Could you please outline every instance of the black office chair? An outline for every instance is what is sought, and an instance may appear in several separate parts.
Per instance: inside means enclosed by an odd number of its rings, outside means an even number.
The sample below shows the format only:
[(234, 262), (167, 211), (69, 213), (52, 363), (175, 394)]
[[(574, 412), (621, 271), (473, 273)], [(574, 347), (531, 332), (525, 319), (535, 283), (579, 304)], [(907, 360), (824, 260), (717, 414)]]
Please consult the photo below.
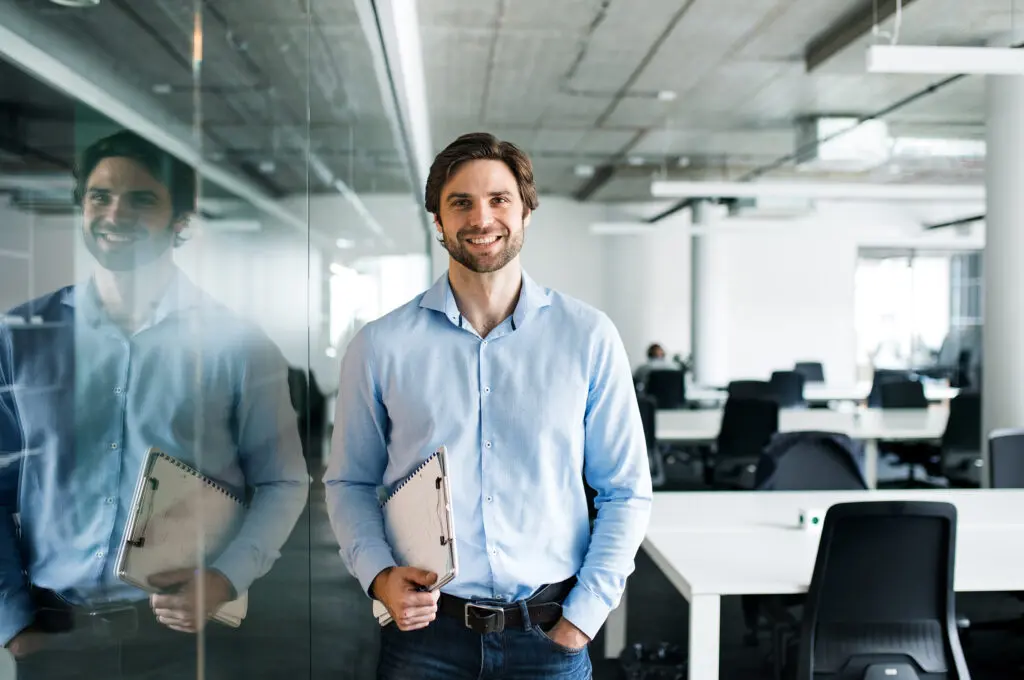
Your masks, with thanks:
[(685, 407), (686, 403), (685, 388), (685, 372), (678, 369), (653, 369), (646, 376), (643, 393), (655, 400), (658, 409), (676, 409)]
[(750, 399), (774, 399), (775, 392), (771, 384), (767, 381), (749, 380), (736, 380), (730, 382), (727, 387), (727, 398)]
[(822, 363), (818, 362), (802, 361), (796, 363), (793, 370), (798, 373), (804, 376), (806, 382), (825, 382), (823, 367)]
[(831, 490), (860, 490), (868, 489), (857, 459), (863, 460), (863, 445), (840, 433), (812, 431), (776, 433), (761, 454), (756, 471), (755, 488), (759, 490), (796, 491)]
[[(880, 452), (892, 455), (902, 464), (907, 465), (908, 475), (903, 484), (908, 487), (931, 486), (927, 481), (919, 481), (914, 474), (918, 468), (923, 469), (926, 477), (940, 474), (941, 460), (940, 450), (930, 442), (881, 441), (879, 445)], [(883, 409), (920, 409), (927, 408), (928, 404), (923, 385), (920, 381), (897, 375), (894, 375), (878, 383), (878, 405)]]
[(947, 502), (848, 502), (832, 506), (826, 514), (803, 615), (796, 674), (797, 680), (896, 680), (919, 679), (970, 680), (956, 626), (953, 585), (957, 516), (955, 507)]
[(881, 407), (881, 386), (890, 382), (916, 380), (918, 379), (917, 375), (907, 370), (881, 369), (875, 369), (873, 376), (872, 386), (867, 399), (867, 405), (870, 407)]
[(805, 379), (803, 375), (795, 371), (774, 371), (771, 376), (769, 385), (781, 408), (789, 408), (807, 405), (803, 393), (805, 383)]
[(951, 486), (973, 488), (981, 485), (982, 458), (981, 454), (982, 426), (981, 396), (978, 392), (962, 391), (950, 401), (948, 419), (940, 444), (940, 468), (937, 472), (948, 480)]
[(917, 380), (895, 378), (879, 383), (879, 407), (886, 409), (909, 408), (928, 408), (928, 402), (925, 392), (923, 383)]
[(729, 397), (724, 407), (721, 424), (712, 460), (704, 459), (705, 483), (717, 488), (752, 489), (759, 456), (778, 429), (779, 409), (778, 403), (770, 399), (746, 399)]
[(1024, 428), (994, 430), (990, 433), (988, 442), (989, 450), (989, 480), (991, 488), (1007, 488), (1024, 489)]

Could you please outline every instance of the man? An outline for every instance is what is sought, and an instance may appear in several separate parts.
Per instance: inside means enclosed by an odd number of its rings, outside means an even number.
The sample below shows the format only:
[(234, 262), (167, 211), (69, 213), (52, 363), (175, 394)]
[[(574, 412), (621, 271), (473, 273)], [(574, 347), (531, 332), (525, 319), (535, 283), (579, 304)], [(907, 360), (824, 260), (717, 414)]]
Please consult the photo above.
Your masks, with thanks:
[[(197, 289), (174, 264), (172, 253), (196, 205), (196, 175), (190, 167), (130, 132), (120, 132), (86, 148), (76, 171), (75, 197), (82, 210), (82, 237), (96, 265), (87, 282), (59, 290), (12, 310), (0, 326), (0, 641), (20, 660), (21, 674), (30, 678), (136, 677), (195, 649), (194, 637), (217, 607), (244, 592), (271, 567), (305, 505), (309, 483), (287, 390), (287, 365), (277, 348), (258, 329), (237, 319)], [(118, 580), (114, 565), (144, 454), (153, 446), (213, 477), (239, 495), (254, 494), (237, 536), (203, 570), (162, 574), (153, 581), (165, 594), (151, 596)]]
[[(326, 475), (328, 508), (344, 561), (369, 594), (383, 602), (396, 623), (382, 629), (379, 678), (588, 678), (592, 674), (586, 647), (620, 599), (648, 521), (651, 487), (644, 437), (625, 350), (609, 318), (587, 305), (534, 283), (521, 269), (519, 255), (537, 198), (530, 161), (516, 146), (479, 132), (460, 137), (434, 159), (426, 186), (425, 207), (433, 215), (438, 238), (450, 255), (449, 269), (430, 290), (388, 315), (367, 325), (352, 342), (342, 364), (332, 456)], [(459, 565), (457, 578), (439, 592), (422, 592), (437, 576), (397, 565), (385, 538), (376, 487), (396, 485), (441, 444), (448, 449)], [(597, 515), (591, 532), (583, 479), (596, 490)]]
[(638, 367), (633, 375), (634, 382), (638, 391), (643, 391), (648, 377), (652, 371), (665, 370), (678, 371), (682, 370), (679, 364), (669, 361), (663, 348), (659, 343), (652, 343), (648, 348), (646, 354), (646, 362)]

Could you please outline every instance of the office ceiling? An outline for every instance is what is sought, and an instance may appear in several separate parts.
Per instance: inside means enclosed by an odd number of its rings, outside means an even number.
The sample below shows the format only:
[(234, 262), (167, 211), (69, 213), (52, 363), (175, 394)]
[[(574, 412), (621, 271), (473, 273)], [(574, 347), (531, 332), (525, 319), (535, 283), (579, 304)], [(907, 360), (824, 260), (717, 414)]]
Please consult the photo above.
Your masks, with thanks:
[[(418, 3), (432, 142), (436, 150), (463, 132), (484, 129), (523, 145), (532, 154), (541, 191), (603, 201), (648, 200), (651, 177), (738, 179), (795, 151), (797, 120), (815, 116), (863, 116), (873, 114), (932, 85), (942, 77), (867, 75), (863, 50), (874, 38), (869, 29), (809, 73), (805, 61), (809, 48), (878, 8), (884, 18), (893, 0), (423, 0)], [(189, 62), (195, 18), (193, 0), (105, 0), (89, 11), (61, 8), (47, 0), (0, 0), (12, 3), (55, 28), (83, 50), (102, 54), (114, 72), (184, 122), (202, 126), (205, 153), (244, 174), (274, 196), (331, 191), (306, 172), (306, 151), (310, 150), (359, 193), (410, 191), (408, 175), (389, 126), (367, 39), (351, 0), (207, 0), (203, 10), (204, 58), (201, 72), (194, 78)], [(1011, 0), (903, 0), (900, 43), (982, 44), (1024, 19), (1024, 1), (1013, 17)], [(969, 76), (884, 116), (893, 136), (980, 139), (984, 136), (984, 82)], [(769, 176), (838, 177), (848, 180), (977, 182), (983, 170), (983, 159), (901, 158), (858, 173), (781, 164)], [(41, 158), (68, 159), (82, 136), (51, 135), (55, 118), (42, 118), (29, 107), (12, 131)], [(0, 77), (19, 86), (0, 88), (0, 112), (48, 95), (3, 70)], [(26, 162), (1, 143), (0, 173)], [(895, 30), (892, 16), (878, 26), (884, 35)]]

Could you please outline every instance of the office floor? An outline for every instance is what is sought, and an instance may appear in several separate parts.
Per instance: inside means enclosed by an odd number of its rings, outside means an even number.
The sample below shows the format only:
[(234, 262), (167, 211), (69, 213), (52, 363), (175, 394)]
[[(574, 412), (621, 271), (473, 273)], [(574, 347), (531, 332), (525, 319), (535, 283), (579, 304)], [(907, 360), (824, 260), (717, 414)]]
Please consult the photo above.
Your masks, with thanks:
[[(217, 677), (210, 680), (312, 679), (373, 679), (379, 634), (358, 584), (345, 573), (327, 520), (322, 488), (317, 482), (311, 495), (310, 511), (297, 528), (277, 565), (252, 591), (250, 615), (232, 647), (239, 664), (231, 671), (231, 678)], [(687, 604), (642, 552), (630, 583), (629, 642), (673, 642), (685, 648), (688, 622)], [(770, 678), (766, 642), (759, 648), (744, 647), (742, 619), (738, 598), (727, 598), (723, 605), (721, 678), (727, 680)], [(1010, 634), (978, 634), (965, 649), (974, 680), (1001, 680), (1022, 675), (1024, 647)], [(960, 611), (979, 621), (1011, 611), (1017, 604), (1001, 596), (979, 595), (959, 597)], [(600, 659), (601, 637), (593, 645), (595, 680), (614, 680), (622, 677), (617, 662)]]

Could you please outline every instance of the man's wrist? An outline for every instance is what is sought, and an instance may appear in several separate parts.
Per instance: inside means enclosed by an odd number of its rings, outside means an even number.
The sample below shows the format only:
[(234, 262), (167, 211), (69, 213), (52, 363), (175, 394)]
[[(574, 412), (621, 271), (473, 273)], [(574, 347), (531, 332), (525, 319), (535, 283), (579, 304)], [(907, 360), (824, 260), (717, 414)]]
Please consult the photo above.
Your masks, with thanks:
[(379, 586), (382, 585), (394, 567), (387, 567), (379, 572), (372, 581), (370, 591), (370, 595), (375, 599), (380, 600), (378, 593)]

